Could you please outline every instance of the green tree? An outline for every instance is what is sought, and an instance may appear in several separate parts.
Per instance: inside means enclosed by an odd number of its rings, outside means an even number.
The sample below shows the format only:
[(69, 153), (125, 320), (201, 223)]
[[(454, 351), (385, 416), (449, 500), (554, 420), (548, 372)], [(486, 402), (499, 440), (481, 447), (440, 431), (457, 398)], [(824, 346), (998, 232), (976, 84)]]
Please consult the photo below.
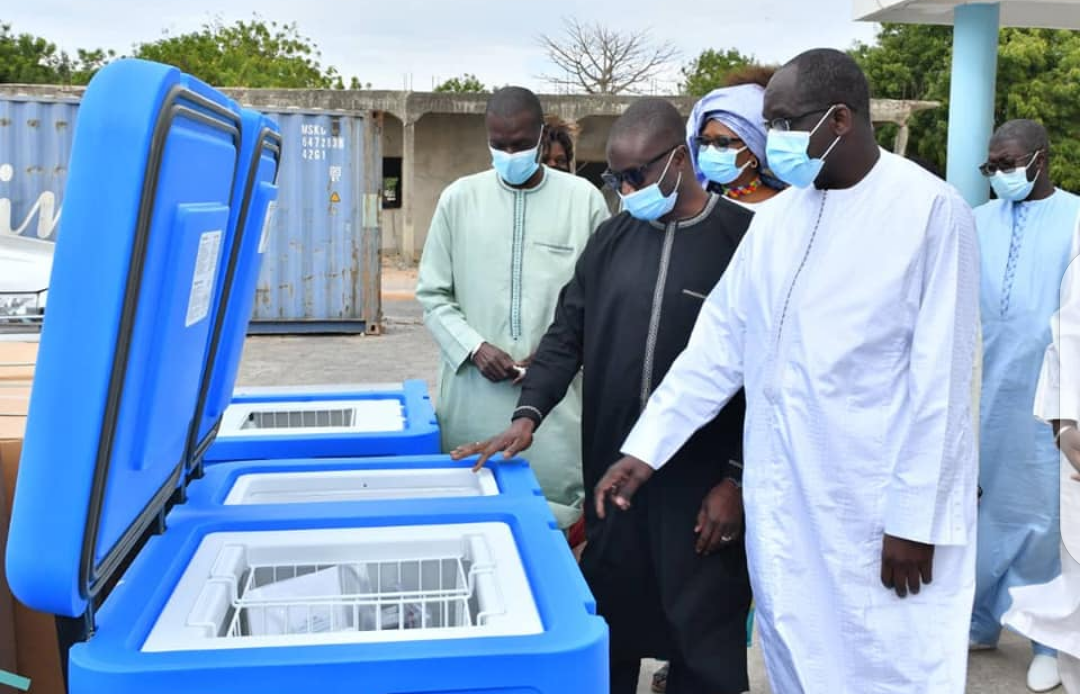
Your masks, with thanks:
[[(249, 20), (226, 25), (219, 19), (208, 22), (199, 30), (175, 36), (166, 35), (156, 42), (139, 44), (134, 48), (137, 57), (173, 65), (217, 87), (284, 88), (345, 88), (344, 79), (333, 66), (323, 67), (320, 63), (321, 55), (311, 39), (300, 34), (296, 24), (262, 20), (258, 15)], [(350, 88), (359, 88), (359, 79), (351, 78)]]
[(698, 97), (703, 96), (713, 90), (722, 87), (728, 75), (735, 70), (756, 64), (755, 57), (744, 55), (734, 48), (723, 51), (708, 49), (681, 69), (683, 81), (679, 87), (684, 94)]
[(13, 83), (86, 84), (98, 69), (116, 55), (111, 51), (78, 49), (75, 59), (46, 39), (25, 33), (17, 34), (13, 33), (11, 24), (0, 22), (0, 83)]
[(488, 89), (474, 74), (466, 73), (461, 76), (449, 79), (443, 82), (434, 88), (434, 91), (440, 93), (487, 93)]
[[(1015, 118), (1031, 118), (1044, 124), (1049, 132), (1053, 150), (1051, 174), (1056, 183), (1069, 190), (1080, 191), (1080, 132), (1075, 128), (1080, 119), (1080, 32), (1042, 29), (1005, 29), (1000, 34), (997, 87), (994, 118), (996, 125)], [(886, 24), (882, 26), (874, 45), (858, 45), (852, 52), (870, 79), (873, 96), (883, 98), (936, 100), (944, 104), (941, 108), (916, 114), (912, 119), (910, 150), (944, 169), (946, 158), (949, 92), (952, 50), (952, 29), (943, 27)]]

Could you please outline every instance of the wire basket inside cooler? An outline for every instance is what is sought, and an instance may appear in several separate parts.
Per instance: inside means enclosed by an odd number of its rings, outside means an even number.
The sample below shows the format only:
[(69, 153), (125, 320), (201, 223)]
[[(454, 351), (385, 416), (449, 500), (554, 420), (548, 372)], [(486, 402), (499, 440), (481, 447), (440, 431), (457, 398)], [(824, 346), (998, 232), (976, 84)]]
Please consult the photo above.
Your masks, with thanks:
[(535, 633), (541, 631), (540, 620), (511, 534), (505, 525), (496, 523), (344, 530), (220, 533), (206, 537), (160, 616), (142, 650), (157, 651), (456, 638)]
[(233, 613), (227, 633), (231, 637), (259, 635), (297, 634), (347, 630), (374, 631), (401, 629), (437, 629), (451, 627), (468, 627), (484, 623), (490, 615), (480, 612), (474, 596), (478, 576), (493, 572), (493, 564), (476, 564), (460, 556), (436, 558), (326, 565), (276, 565), (254, 566), (248, 570), (243, 589), (232, 603)]
[(433, 498), (450, 498), (490, 496), (499, 494), (498, 483), (491, 471), (486, 468), (475, 473), (467, 468), (454, 468), (345, 470), (254, 473), (239, 475), (225, 499), (224, 505), (315, 503)]
[(278, 402), (243, 402), (230, 405), (223, 416), (219, 436), (272, 436), (325, 433), (388, 433), (405, 431), (406, 421), (402, 401), (396, 398), (375, 398), (369, 399), (346, 401)]

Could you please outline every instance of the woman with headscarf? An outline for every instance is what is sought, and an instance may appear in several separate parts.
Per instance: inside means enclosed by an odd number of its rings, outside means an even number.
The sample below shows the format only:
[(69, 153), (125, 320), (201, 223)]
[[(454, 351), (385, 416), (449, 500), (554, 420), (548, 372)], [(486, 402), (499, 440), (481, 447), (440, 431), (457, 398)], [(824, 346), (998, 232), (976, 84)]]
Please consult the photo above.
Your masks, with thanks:
[(766, 134), (762, 116), (764, 88), (759, 82), (763, 76), (755, 74), (746, 76), (747, 83), (717, 89), (705, 96), (695, 105), (687, 125), (687, 139), (698, 180), (707, 189), (724, 195), (735, 202), (752, 208), (769, 200), (786, 187), (769, 173), (765, 154)]

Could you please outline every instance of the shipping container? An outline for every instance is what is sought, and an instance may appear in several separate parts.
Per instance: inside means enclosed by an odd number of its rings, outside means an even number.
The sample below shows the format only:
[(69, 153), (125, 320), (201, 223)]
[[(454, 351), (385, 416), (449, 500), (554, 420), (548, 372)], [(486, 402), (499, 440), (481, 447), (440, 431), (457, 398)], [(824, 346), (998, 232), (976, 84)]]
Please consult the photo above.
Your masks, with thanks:
[[(284, 142), (279, 181), (279, 198), (272, 218), (250, 329), (251, 333), (378, 333), (381, 325), (380, 271), (382, 160), (380, 114), (282, 109), (264, 111), (280, 124)], [(14, 234), (53, 241), (58, 233), (78, 99), (18, 95), (8, 92), (0, 97), (0, 234)]]
[(377, 332), (379, 323), (381, 144), (381, 126), (377, 117), (323, 112), (285, 112), (267, 112), (280, 123), (284, 144), (279, 180), (280, 192), (258, 284), (252, 332)]
[(61, 211), (63, 193), (66, 182), (75, 119), (78, 107), (77, 100), (43, 100), (13, 97), (0, 99), (0, 235), (21, 235), (44, 240), (55, 240)]

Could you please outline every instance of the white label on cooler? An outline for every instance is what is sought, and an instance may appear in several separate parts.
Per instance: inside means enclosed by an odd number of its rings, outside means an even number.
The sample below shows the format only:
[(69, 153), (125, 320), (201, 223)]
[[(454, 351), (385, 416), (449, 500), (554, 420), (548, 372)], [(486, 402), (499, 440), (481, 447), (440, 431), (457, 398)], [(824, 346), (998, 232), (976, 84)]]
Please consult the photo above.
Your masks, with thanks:
[(270, 201), (268, 204), (262, 228), (260, 241), (258, 249), (258, 254), (263, 254), (267, 248), (270, 234), (270, 230), (276, 209), (277, 201)]
[(203, 233), (200, 238), (186, 316), (185, 327), (189, 327), (204, 319), (208, 314), (213, 292), (221, 244), (222, 230), (218, 230)]

